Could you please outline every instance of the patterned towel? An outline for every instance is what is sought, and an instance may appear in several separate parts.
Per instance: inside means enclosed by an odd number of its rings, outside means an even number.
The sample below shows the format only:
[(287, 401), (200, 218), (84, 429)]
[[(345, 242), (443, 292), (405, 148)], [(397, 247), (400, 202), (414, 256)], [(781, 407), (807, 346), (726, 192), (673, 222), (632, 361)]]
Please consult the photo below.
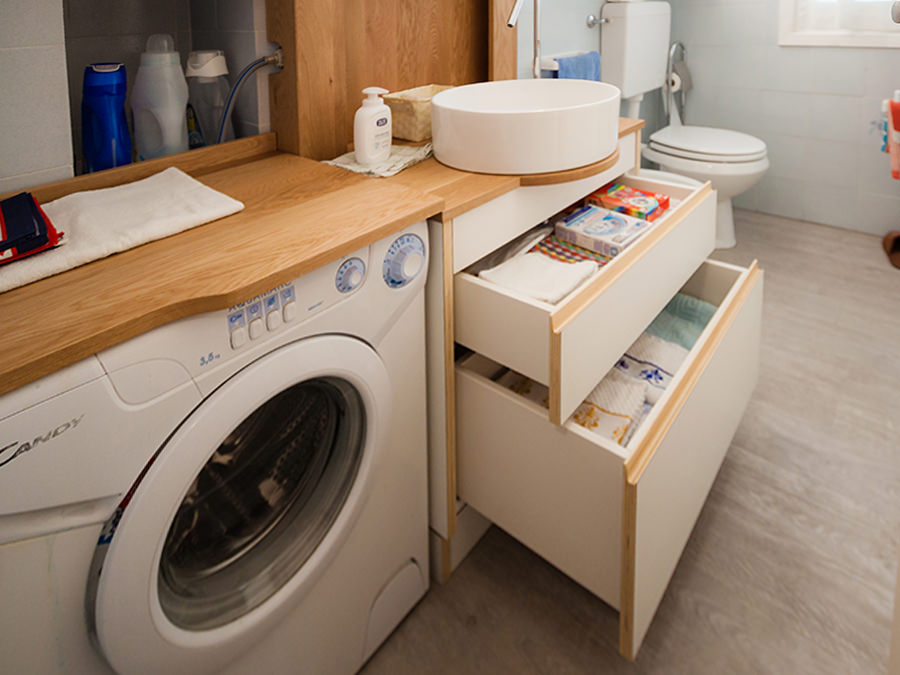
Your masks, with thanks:
[(688, 350), (677, 344), (669, 342), (649, 333), (645, 332), (628, 349), (615, 366), (616, 370), (632, 378), (646, 382), (646, 400), (654, 405), (665, 391), (675, 373), (688, 354)]
[(559, 239), (555, 234), (551, 234), (534, 245), (528, 252), (539, 252), (561, 262), (573, 263), (585, 260), (593, 261), (602, 266), (608, 263), (611, 258)]
[(594, 389), (573, 415), (574, 421), (594, 433), (622, 444), (640, 418), (646, 395), (647, 387), (646, 382), (630, 378), (613, 368)]

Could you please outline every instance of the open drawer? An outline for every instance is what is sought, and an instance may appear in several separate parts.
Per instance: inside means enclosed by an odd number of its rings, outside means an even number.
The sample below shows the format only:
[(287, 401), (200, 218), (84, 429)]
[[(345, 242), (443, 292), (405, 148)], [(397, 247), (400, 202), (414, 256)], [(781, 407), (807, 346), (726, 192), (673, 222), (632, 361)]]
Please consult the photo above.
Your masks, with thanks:
[(647, 630), (700, 511), (757, 380), (763, 277), (755, 263), (748, 269), (707, 261), (692, 276), (682, 291), (716, 305), (717, 310), (664, 393), (625, 448), (568, 420), (561, 427), (549, 423), (545, 409), (492, 380), (507, 369), (477, 353), (457, 362), (457, 460), (459, 497), (503, 529), (620, 611), (620, 649), (625, 657), (633, 659)]
[(619, 181), (634, 187), (664, 193), (680, 201), (641, 238), (607, 264), (598, 273), (554, 306), (505, 289), (464, 271), (457, 274), (454, 281), (455, 341), (550, 388), (550, 420), (557, 424), (567, 419), (601, 378), (714, 248), (716, 200), (709, 183), (697, 189), (627, 176)]

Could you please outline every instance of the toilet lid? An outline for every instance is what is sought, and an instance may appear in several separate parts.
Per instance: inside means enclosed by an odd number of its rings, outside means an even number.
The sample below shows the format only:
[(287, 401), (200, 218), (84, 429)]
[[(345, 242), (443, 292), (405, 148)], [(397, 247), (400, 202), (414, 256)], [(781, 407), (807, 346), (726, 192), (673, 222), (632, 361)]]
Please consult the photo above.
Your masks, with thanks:
[(649, 146), (657, 151), (679, 157), (714, 162), (740, 162), (757, 160), (766, 156), (766, 146), (763, 141), (753, 136), (732, 130), (693, 126), (667, 126), (651, 135)]

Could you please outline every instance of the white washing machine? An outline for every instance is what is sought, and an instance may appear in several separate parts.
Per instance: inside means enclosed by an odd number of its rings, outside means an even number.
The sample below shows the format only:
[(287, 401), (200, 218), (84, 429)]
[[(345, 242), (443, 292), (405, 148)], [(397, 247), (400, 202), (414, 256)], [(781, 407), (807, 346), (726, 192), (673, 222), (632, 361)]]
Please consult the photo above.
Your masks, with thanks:
[(152, 330), (0, 398), (0, 670), (10, 673), (355, 673), (428, 589), (428, 554), (424, 298), (428, 229), (420, 224), (234, 307), (179, 320)]

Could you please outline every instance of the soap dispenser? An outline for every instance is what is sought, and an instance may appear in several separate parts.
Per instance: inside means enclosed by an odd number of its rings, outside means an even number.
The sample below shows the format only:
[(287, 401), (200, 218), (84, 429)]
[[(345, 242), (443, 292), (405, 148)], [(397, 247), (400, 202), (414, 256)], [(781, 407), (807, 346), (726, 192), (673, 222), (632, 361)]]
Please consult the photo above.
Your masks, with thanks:
[(380, 96), (389, 92), (385, 89), (378, 87), (369, 87), (362, 90), (366, 97), (362, 100), (362, 105), (356, 112), (354, 120), (354, 146), (356, 161), (363, 165), (371, 165), (387, 160), (390, 155), (392, 138), (392, 120), (391, 111)]

